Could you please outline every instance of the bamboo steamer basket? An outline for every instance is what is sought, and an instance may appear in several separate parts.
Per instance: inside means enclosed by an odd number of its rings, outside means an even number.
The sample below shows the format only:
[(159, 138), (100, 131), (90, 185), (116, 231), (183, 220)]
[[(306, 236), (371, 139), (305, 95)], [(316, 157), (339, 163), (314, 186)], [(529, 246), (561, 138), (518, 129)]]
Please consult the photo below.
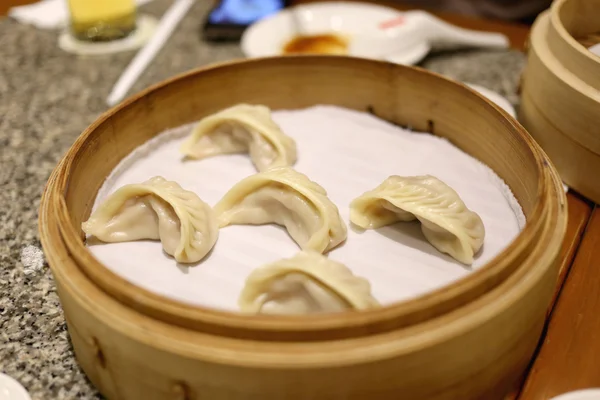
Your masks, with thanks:
[[(93, 383), (110, 399), (400, 399), (501, 399), (525, 370), (539, 338), (556, 281), (558, 252), (566, 229), (565, 196), (557, 173), (541, 149), (512, 117), (471, 89), (421, 69), (350, 57), (298, 56), (233, 62), (189, 72), (154, 86), (105, 113), (81, 135), (51, 175), (40, 208), (40, 236), (56, 282), (77, 359)], [(373, 113), (389, 121), (442, 136), (489, 165), (509, 184), (529, 221), (516, 240), (488, 264), (458, 282), (415, 299), (368, 311), (304, 317), (250, 316), (195, 307), (150, 293), (120, 278), (92, 257), (85, 246), (81, 223), (89, 216), (97, 191), (113, 168), (133, 149), (164, 130), (197, 120), (219, 109), (241, 102), (266, 104), (272, 108), (300, 108), (318, 104), (332, 104)]]
[(519, 112), (519, 119), (552, 159), (563, 179), (567, 184), (595, 202), (600, 203), (600, 180), (596, 177), (600, 167), (600, 57), (590, 52), (583, 44), (590, 45), (600, 32), (600, 0), (556, 0), (550, 9), (539, 16), (533, 27), (529, 42), (528, 63), (523, 76), (522, 88), (523, 102)]

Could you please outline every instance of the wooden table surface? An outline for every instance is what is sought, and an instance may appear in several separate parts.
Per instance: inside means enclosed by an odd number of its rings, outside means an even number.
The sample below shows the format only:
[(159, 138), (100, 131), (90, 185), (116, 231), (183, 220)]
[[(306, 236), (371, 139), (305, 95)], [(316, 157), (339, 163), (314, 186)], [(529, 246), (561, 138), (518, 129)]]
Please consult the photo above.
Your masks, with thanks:
[[(554, 300), (550, 309), (546, 327), (537, 352), (522, 383), (507, 400), (545, 400), (569, 391), (596, 386), (600, 388), (600, 282), (600, 208), (572, 191), (568, 194), (569, 220), (567, 232), (561, 255), (560, 277), (557, 286)], [(471, 29), (502, 32), (510, 38), (511, 45), (517, 49), (524, 50), (530, 26), (497, 21), (492, 21), (444, 13), (435, 13), (444, 19), (454, 24)], [(0, 15), (5, 14), (7, 9), (14, 5), (30, 3), (34, 0), (0, 0)], [(403, 10), (409, 9), (394, 1), (384, 0), (376, 3)], [(297, 0), (297, 4), (320, 0)]]

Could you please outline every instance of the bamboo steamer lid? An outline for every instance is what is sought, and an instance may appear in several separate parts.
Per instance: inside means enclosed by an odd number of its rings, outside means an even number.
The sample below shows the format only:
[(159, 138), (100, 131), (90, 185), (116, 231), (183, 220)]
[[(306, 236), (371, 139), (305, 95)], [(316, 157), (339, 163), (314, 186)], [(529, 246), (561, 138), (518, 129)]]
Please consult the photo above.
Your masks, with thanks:
[[(565, 196), (557, 173), (541, 149), (512, 117), (469, 88), (417, 68), (343, 57), (300, 56), (235, 62), (184, 74), (157, 85), (104, 114), (82, 134), (51, 176), (40, 209), (40, 235), (56, 281), (77, 358), (94, 384), (110, 399), (328, 399), (332, 398), (363, 399), (501, 399), (528, 364), (544, 324), (546, 311), (556, 284), (558, 253), (566, 227)], [(444, 136), (493, 168), (511, 187), (529, 220), (525, 228), (509, 247), (488, 264), (461, 281), (411, 301), (391, 305), (378, 310), (292, 318), (280, 316), (247, 316), (194, 307), (144, 291), (113, 274), (86, 250), (80, 226), (90, 213), (97, 190), (115, 165), (133, 149), (167, 128), (191, 122), (226, 106), (243, 102), (263, 103), (273, 108), (297, 108), (324, 103), (373, 112), (387, 120)]]
[(528, 52), (528, 63), (523, 76), (523, 101), (519, 114), (519, 118), (532, 135), (542, 146), (556, 165), (564, 181), (570, 186), (596, 202), (600, 202), (600, 182), (597, 178), (597, 167), (600, 163), (600, 59), (574, 38), (587, 38), (595, 32), (600, 32), (600, 0), (559, 0), (554, 2), (552, 8), (539, 16), (532, 29)]

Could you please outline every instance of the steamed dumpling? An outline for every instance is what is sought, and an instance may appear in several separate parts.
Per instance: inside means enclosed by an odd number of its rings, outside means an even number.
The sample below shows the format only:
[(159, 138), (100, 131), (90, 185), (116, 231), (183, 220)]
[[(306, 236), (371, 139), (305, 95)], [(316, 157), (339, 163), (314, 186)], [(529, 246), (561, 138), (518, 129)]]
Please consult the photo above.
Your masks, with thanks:
[(484, 225), (481, 219), (476, 213), (469, 210), (456, 192), (447, 185), (435, 177), (427, 175), (411, 177), (390, 176), (379, 186), (352, 201), (350, 207), (350, 218), (351, 222), (365, 229), (374, 229), (400, 221), (411, 221), (417, 219), (421, 222), (423, 234), (431, 244), (441, 252), (446, 253), (464, 264), (472, 264), (474, 255), (479, 251), (483, 244), (485, 233)]
[(242, 312), (269, 314), (286, 314), (293, 315), (344, 311), (349, 310), (362, 310), (379, 306), (378, 302), (371, 296), (371, 288), (369, 282), (363, 278), (355, 276), (347, 267), (320, 254), (312, 252), (301, 252), (289, 259), (284, 259), (255, 269), (248, 277), (244, 288), (240, 296), (238, 303)]
[(328, 251), (343, 242), (347, 236), (347, 230), (337, 208), (327, 196), (325, 189), (302, 174), (289, 167), (280, 167), (247, 177), (231, 188), (214, 208), (220, 227), (237, 224), (259, 225), (273, 223), (286, 227), (289, 234), (303, 250), (312, 250), (323, 253)]
[(201, 159), (221, 154), (244, 153), (249, 152), (252, 161), (259, 172), (272, 167), (285, 166), (292, 166), (296, 161), (296, 145), (293, 139), (283, 133), (279, 126), (272, 120), (269, 107), (257, 105), (240, 104), (220, 111), (201, 120), (194, 129), (191, 135), (181, 146), (181, 152), (190, 158)]
[(180, 263), (194, 263), (204, 258), (214, 245), (218, 236), (218, 228), (214, 211), (194, 193), (183, 189), (176, 183), (158, 176), (140, 184), (131, 184), (123, 186), (106, 199), (82, 226), (84, 232), (104, 242), (123, 242), (147, 239), (160, 239), (165, 252), (173, 256)]

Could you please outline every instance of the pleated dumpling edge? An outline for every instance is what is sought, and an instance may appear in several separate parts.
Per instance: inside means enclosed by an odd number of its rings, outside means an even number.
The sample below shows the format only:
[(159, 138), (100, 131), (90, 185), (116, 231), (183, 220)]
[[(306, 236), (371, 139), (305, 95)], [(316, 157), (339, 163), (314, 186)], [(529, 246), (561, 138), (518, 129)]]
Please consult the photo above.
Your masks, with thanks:
[(272, 118), (270, 109), (263, 105), (238, 104), (205, 117), (196, 124), (191, 134), (180, 147), (180, 152), (190, 159), (201, 159), (222, 154), (248, 153), (258, 171), (263, 171), (275, 167), (294, 165), (297, 159), (296, 143), (292, 138), (285, 134)]
[(482, 220), (476, 213), (468, 209), (457, 193), (453, 189), (437, 178), (429, 175), (410, 177), (390, 176), (376, 188), (365, 193), (352, 201), (350, 205), (350, 221), (363, 229), (374, 229), (400, 221), (411, 221), (417, 219), (421, 222), (422, 231), (427, 240), (442, 253), (446, 253), (462, 263), (469, 265), (473, 263), (474, 256), (483, 246), (485, 230)]
[(289, 234), (303, 250), (311, 250), (323, 253), (332, 249), (346, 240), (347, 228), (339, 213), (337, 206), (328, 198), (326, 190), (303, 174), (289, 167), (278, 167), (246, 177), (232, 187), (214, 207), (220, 227), (236, 224), (260, 225), (273, 223), (286, 227)]
[(176, 261), (183, 263), (196, 263), (207, 255), (215, 244), (219, 234), (217, 221), (213, 209), (194, 193), (186, 190), (175, 182), (156, 176), (142, 183), (125, 185), (117, 190), (104, 201), (82, 225), (82, 229), (86, 234), (108, 243), (132, 241), (147, 239), (160, 240), (166, 253), (172, 255)]
[(248, 277), (238, 300), (239, 309), (245, 313), (280, 314), (295, 315), (353, 310), (363, 310), (379, 307), (379, 302), (371, 295), (371, 285), (366, 279), (354, 275), (350, 269), (340, 263), (313, 251), (302, 251), (291, 258), (279, 260), (255, 269)]

